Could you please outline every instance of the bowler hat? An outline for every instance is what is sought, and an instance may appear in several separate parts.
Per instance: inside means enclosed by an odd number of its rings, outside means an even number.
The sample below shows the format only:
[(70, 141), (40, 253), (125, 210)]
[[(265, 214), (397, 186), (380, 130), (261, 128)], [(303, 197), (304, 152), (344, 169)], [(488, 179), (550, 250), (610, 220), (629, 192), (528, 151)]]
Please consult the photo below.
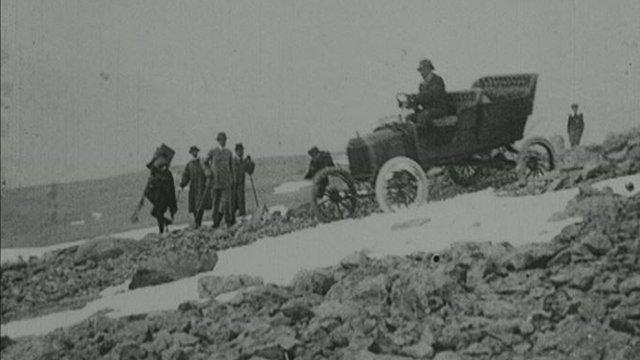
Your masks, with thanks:
[(308, 150), (308, 154), (311, 155), (319, 153), (319, 150), (317, 146), (314, 146)]
[(237, 143), (235, 146), (236, 151), (237, 150), (242, 149), (244, 149), (244, 147), (242, 143)]
[(227, 137), (225, 132), (219, 132), (217, 135), (216, 139), (220, 139), (222, 138), (226, 139)]
[(198, 152), (201, 150), (196, 146), (194, 145), (190, 147), (189, 152), (189, 153)]
[(419, 71), (426, 68), (431, 68), (429, 69), (434, 70), (435, 68), (430, 60), (426, 58), (425, 58), (421, 60), (420, 59), (419, 66), (417, 69)]

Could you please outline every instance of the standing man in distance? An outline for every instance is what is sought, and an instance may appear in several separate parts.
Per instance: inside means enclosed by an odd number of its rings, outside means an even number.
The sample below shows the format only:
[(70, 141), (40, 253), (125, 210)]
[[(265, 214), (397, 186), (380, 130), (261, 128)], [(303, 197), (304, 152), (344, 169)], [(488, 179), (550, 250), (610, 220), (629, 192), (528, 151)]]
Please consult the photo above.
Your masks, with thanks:
[(232, 226), (235, 222), (235, 218), (233, 214), (233, 201), (232, 194), (234, 183), (233, 154), (226, 146), (227, 137), (224, 132), (219, 132), (216, 138), (219, 146), (213, 149), (209, 152), (205, 163), (211, 168), (212, 174), (211, 183), (213, 206), (213, 227), (218, 228), (223, 217), (228, 227)]
[(207, 178), (205, 174), (205, 168), (198, 156), (200, 149), (196, 146), (191, 146), (189, 152), (193, 157), (186, 166), (181, 179), (180, 185), (181, 191), (189, 184), (189, 191), (188, 208), (189, 212), (193, 214), (195, 223), (195, 229), (200, 228), (205, 210), (210, 210), (212, 207), (211, 195), (207, 188)]
[(236, 211), (238, 216), (246, 216), (245, 188), (245, 174), (253, 174), (255, 168), (255, 164), (252, 160), (250, 156), (244, 157), (244, 147), (242, 143), (238, 143), (235, 147), (234, 166), (235, 174), (233, 194), (234, 216)]
[(584, 129), (584, 125), (583, 114), (578, 112), (578, 104), (575, 103), (571, 105), (572, 113), (568, 116), (567, 128), (570, 144), (572, 148), (578, 146), (580, 142)]

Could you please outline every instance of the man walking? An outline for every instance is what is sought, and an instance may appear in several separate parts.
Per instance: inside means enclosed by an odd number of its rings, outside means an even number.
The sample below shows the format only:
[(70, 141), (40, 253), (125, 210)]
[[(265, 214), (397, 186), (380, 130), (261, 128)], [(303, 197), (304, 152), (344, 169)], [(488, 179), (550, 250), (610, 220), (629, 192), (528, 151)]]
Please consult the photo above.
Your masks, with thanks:
[(246, 216), (245, 190), (245, 182), (246, 174), (252, 175), (255, 169), (255, 165), (250, 156), (244, 157), (244, 148), (242, 143), (238, 143), (235, 147), (234, 166), (235, 174), (233, 194), (234, 216), (236, 211), (238, 216)]
[(196, 229), (201, 226), (204, 211), (212, 208), (211, 194), (206, 185), (207, 178), (205, 174), (205, 169), (198, 155), (200, 149), (196, 146), (191, 146), (189, 152), (193, 158), (186, 166), (182, 175), (182, 179), (180, 183), (180, 188), (183, 189), (189, 184), (189, 189), (188, 208), (189, 212), (193, 214)]
[[(171, 225), (177, 209), (177, 204), (173, 176), (169, 169), (169, 161), (166, 157), (160, 156), (154, 159), (148, 166), (151, 171), (144, 192), (144, 196), (140, 202), (139, 207), (143, 206), (145, 196), (151, 202), (153, 206), (151, 214), (157, 221), (160, 235), (165, 232), (167, 225)], [(171, 219), (166, 218), (165, 214), (168, 209), (170, 211)]]
[(578, 146), (580, 142), (584, 129), (584, 125), (583, 114), (578, 112), (578, 104), (571, 104), (572, 113), (568, 116), (567, 128), (569, 139), (570, 144), (572, 148)]
[(213, 149), (209, 152), (205, 163), (212, 169), (212, 176), (210, 180), (212, 192), (213, 204), (213, 227), (218, 228), (223, 217), (228, 227), (232, 226), (235, 222), (232, 209), (232, 193), (234, 182), (233, 155), (231, 151), (225, 147), (226, 145), (227, 137), (224, 132), (220, 132), (217, 136), (219, 146)]

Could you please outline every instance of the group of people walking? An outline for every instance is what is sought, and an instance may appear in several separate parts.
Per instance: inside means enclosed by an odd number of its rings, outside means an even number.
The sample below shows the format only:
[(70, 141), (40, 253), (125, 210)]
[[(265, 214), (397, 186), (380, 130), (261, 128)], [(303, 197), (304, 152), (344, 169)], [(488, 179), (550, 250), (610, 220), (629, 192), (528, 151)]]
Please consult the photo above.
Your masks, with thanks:
[[(246, 216), (245, 193), (245, 180), (246, 174), (252, 175), (255, 169), (255, 164), (250, 156), (245, 157), (243, 143), (236, 144), (234, 154), (226, 147), (227, 137), (224, 132), (219, 132), (216, 138), (218, 146), (210, 150), (204, 160), (199, 157), (200, 149), (196, 146), (191, 146), (189, 152), (192, 158), (186, 166), (179, 184), (180, 192), (189, 185), (188, 211), (193, 214), (196, 229), (201, 226), (205, 211), (212, 210), (213, 227), (218, 229), (223, 219), (228, 227), (234, 225), (236, 221), (236, 216)], [(151, 172), (140, 204), (140, 208), (146, 197), (153, 205), (151, 215), (157, 219), (159, 232), (163, 233), (168, 225), (172, 223), (177, 207), (176, 191), (173, 176), (168, 168), (173, 154), (169, 153), (156, 152), (154, 158), (147, 166)], [(164, 216), (168, 210), (171, 218)]]

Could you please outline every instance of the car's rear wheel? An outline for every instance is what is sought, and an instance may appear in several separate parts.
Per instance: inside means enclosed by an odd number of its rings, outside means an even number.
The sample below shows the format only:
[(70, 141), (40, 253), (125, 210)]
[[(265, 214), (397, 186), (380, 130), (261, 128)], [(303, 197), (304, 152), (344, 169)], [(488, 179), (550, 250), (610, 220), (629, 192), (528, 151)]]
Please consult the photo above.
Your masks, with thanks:
[(353, 179), (347, 171), (336, 167), (330, 167), (322, 170), (313, 178), (312, 197), (312, 207), (317, 218), (322, 222), (329, 222), (354, 217), (356, 211), (357, 201), (357, 195)]
[(518, 171), (520, 176), (525, 179), (542, 177), (555, 170), (556, 170), (556, 165), (557, 157), (554, 146), (547, 139), (540, 137), (532, 137), (534, 138), (527, 139), (519, 151), (517, 171)]
[(418, 206), (425, 201), (428, 188), (428, 181), (425, 173), (418, 163), (411, 159), (406, 157), (399, 156), (388, 160), (380, 169), (376, 178), (375, 187), (376, 199), (381, 209), (386, 212), (394, 212), (403, 208), (413, 207)]

